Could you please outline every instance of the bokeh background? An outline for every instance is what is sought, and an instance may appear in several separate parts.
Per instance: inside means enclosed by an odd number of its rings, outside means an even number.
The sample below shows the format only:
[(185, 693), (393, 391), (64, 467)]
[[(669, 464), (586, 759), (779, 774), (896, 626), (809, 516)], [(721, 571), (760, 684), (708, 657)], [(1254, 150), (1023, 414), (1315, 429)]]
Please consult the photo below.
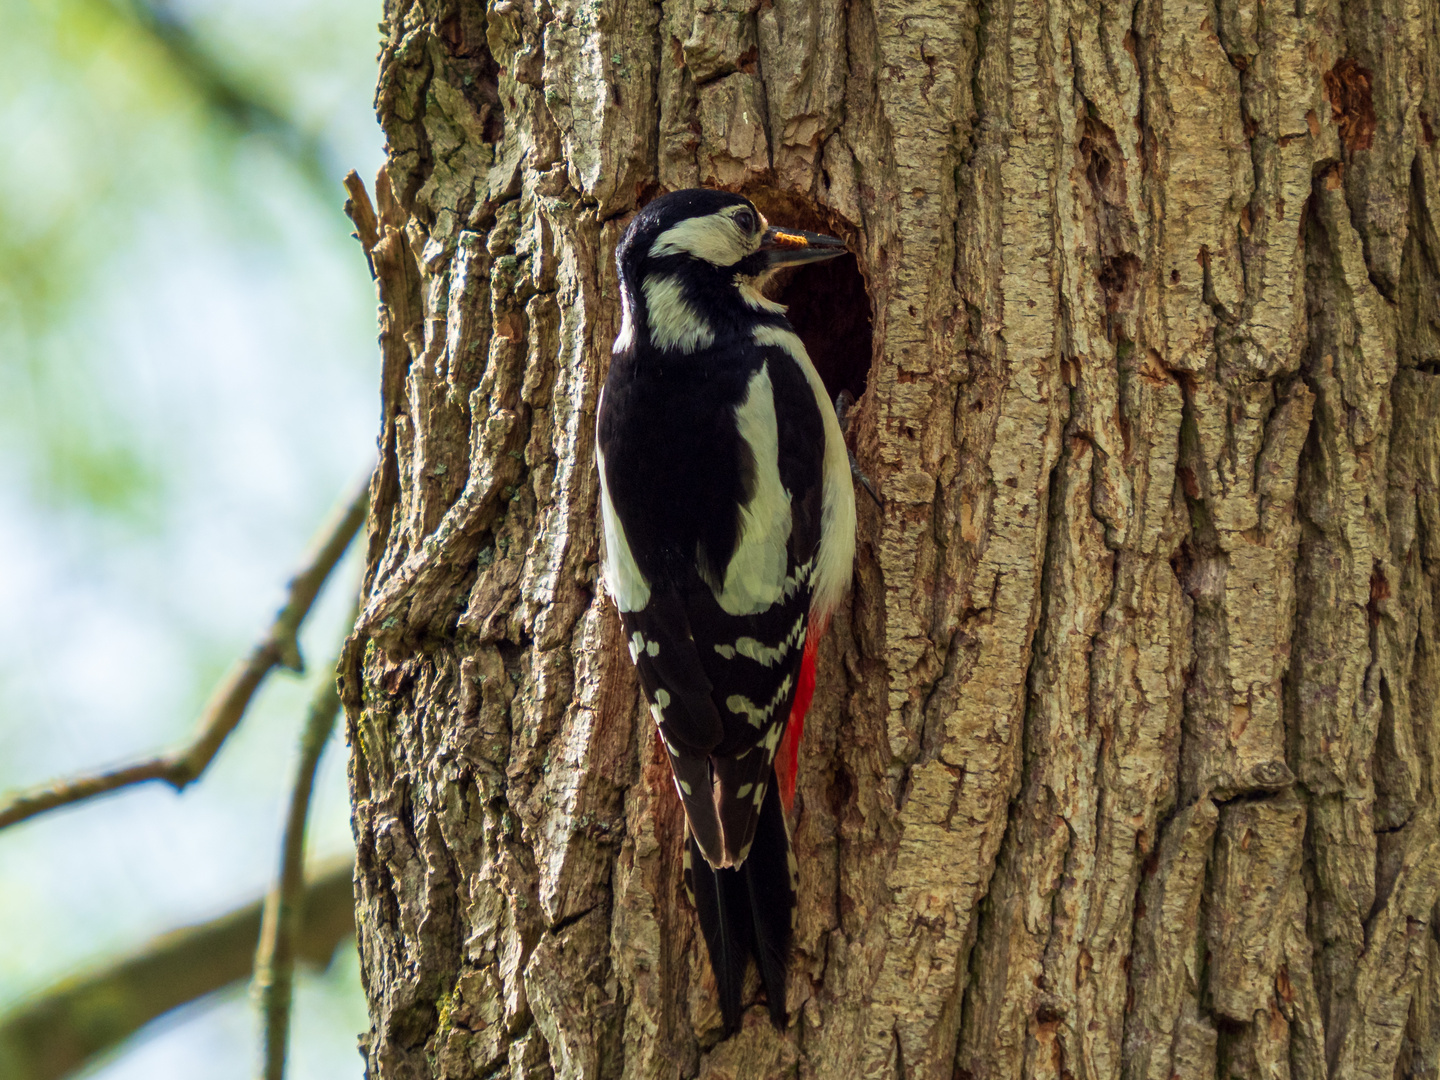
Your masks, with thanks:
[[(369, 183), (383, 156), (372, 109), (379, 4), (363, 0), (0, 0), (0, 614), (0, 789), (7, 791), (140, 757), (185, 740), (215, 681), (268, 625), (313, 533), (371, 466), (378, 409), (374, 294), (362, 254), (342, 213), (341, 176), (352, 167)], [(300, 725), (316, 679), (328, 678), (360, 571), (353, 551), (333, 577), (301, 636), (307, 675), (273, 674), (208, 773), (181, 796), (154, 784), (46, 815), (0, 833), (0, 1013), (67, 974), (138, 947), (155, 934), (229, 911), (262, 895), (273, 873)], [(258, 1061), (259, 1025), (246, 989), (240, 987), (166, 1016), (86, 1075), (107, 1080), (251, 1077)], [(363, 1075), (354, 1041), (366, 1018), (351, 941), (322, 975), (301, 970), (289, 1076), (328, 1080)], [(311, 819), (311, 860), (350, 848), (342, 740), (327, 747)]]

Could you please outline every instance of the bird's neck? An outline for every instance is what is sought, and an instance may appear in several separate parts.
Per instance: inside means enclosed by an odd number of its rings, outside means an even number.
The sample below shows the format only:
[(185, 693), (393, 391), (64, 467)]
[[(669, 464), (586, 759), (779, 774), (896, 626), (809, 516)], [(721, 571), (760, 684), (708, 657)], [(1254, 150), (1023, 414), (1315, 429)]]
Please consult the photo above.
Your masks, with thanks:
[(784, 322), (785, 307), (764, 297), (761, 280), (738, 273), (731, 268), (682, 266), (649, 268), (637, 282), (631, 274), (621, 275), (623, 317), (621, 330), (614, 347), (617, 354), (631, 348), (671, 357), (700, 353), (751, 335), (757, 326)]

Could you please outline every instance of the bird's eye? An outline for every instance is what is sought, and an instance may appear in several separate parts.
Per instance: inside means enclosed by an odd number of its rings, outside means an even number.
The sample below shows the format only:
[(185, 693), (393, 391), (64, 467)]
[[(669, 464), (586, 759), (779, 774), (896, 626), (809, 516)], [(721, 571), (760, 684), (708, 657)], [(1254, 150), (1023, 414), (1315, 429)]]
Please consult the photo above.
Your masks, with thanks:
[(736, 224), (744, 233), (749, 234), (754, 232), (756, 227), (756, 222), (754, 214), (748, 210), (742, 210), (734, 215), (733, 219)]

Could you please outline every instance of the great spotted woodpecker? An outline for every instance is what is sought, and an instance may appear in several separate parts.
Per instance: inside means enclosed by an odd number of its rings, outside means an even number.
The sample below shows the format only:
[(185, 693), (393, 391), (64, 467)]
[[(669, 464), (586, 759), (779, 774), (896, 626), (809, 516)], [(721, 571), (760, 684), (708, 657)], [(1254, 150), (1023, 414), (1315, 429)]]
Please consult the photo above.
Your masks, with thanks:
[(619, 608), (624, 636), (670, 762), (687, 821), (685, 881), (705, 936), (727, 1033), (739, 1027), (744, 976), (752, 956), (759, 968), (773, 1022), (785, 1025), (786, 964), (795, 923), (797, 871), (782, 805), (793, 797), (796, 745), (814, 685), (815, 646), (852, 579), (856, 515), (848, 452), (823, 384), (780, 305), (764, 297), (761, 286), (776, 268), (844, 255), (844, 245), (833, 237), (774, 227), (742, 195), (691, 188), (654, 199), (635, 216), (616, 249), (623, 317), (598, 410), (597, 438), (607, 586)]

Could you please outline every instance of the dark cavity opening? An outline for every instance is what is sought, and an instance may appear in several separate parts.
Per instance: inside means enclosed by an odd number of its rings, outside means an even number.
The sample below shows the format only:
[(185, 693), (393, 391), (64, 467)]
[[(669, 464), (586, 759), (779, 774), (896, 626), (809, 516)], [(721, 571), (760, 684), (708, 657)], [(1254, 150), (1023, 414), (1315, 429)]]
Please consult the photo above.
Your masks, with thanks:
[(788, 306), (788, 318), (807, 350), (833, 401), (843, 389), (857, 402), (865, 392), (872, 359), (873, 330), (870, 299), (853, 253), (829, 261), (799, 267), (769, 291), (777, 301)]
[[(866, 390), (873, 352), (872, 304), (855, 255), (848, 253), (832, 260), (803, 266), (777, 274), (765, 290), (768, 296), (788, 307), (787, 316), (806, 348), (832, 400), (844, 389), (858, 402)], [(806, 201), (764, 189), (747, 193), (772, 224), (844, 237), (842, 224)]]

